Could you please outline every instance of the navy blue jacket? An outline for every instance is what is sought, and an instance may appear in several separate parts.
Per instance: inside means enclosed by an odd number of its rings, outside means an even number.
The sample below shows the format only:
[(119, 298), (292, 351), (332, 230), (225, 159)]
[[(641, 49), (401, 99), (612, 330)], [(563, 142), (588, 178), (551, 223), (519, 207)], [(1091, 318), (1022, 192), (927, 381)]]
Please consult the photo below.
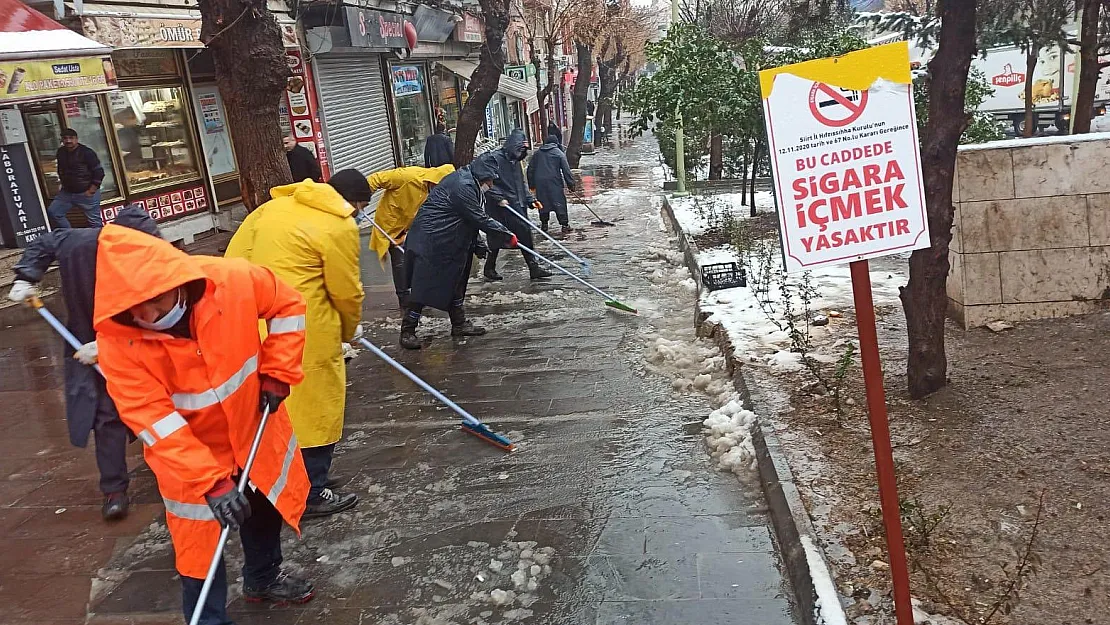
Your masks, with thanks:
[(82, 144), (78, 145), (73, 151), (69, 150), (63, 146), (59, 148), (56, 154), (57, 164), (57, 172), (59, 176), (62, 190), (72, 193), (84, 193), (92, 186), (101, 187), (105, 174), (98, 157), (92, 149)]
[(453, 143), (450, 138), (446, 133), (435, 133), (428, 137), (425, 144), (424, 154), (425, 168), (432, 168), (454, 163), (454, 148)]

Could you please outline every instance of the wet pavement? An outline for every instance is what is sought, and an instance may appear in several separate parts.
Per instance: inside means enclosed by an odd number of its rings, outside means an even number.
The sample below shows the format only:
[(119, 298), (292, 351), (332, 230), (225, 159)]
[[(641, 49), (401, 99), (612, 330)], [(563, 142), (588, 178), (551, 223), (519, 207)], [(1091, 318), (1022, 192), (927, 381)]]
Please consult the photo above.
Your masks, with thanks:
[[(305, 522), (300, 540), (290, 534), (285, 541), (286, 566), (315, 580), (319, 595), (305, 607), (271, 608), (245, 605), (232, 585), (235, 623), (422, 625), (528, 623), (560, 625), (675, 624), (784, 625), (795, 622), (761, 495), (755, 482), (713, 469), (699, 427), (713, 406), (700, 392), (676, 391), (668, 374), (647, 362), (653, 338), (692, 342), (693, 302), (661, 226), (652, 169), (659, 163), (652, 138), (643, 138), (633, 147), (584, 159), (583, 181), (591, 206), (617, 225), (611, 228), (590, 227), (591, 216), (579, 205), (570, 212), (578, 231), (563, 242), (592, 263), (594, 284), (641, 311), (638, 317), (615, 312), (568, 278), (530, 283), (518, 252), (502, 253), (502, 284), (472, 281), (468, 301), (469, 317), (490, 330), (487, 336), (454, 342), (443, 316), (426, 317), (419, 331), (426, 348), (408, 353), (396, 347), (398, 312), (388, 276), (371, 257), (363, 260), (369, 338), (516, 444), (517, 451), (509, 455), (459, 431), (456, 417), (367, 351), (349, 364), (346, 427), (332, 471), (362, 500), (353, 512)], [(180, 592), (152, 478), (144, 467), (136, 472), (134, 490), (140, 505), (123, 525), (101, 524), (92, 453), (69, 448), (61, 408), (59, 352), (47, 331), (37, 325), (0, 330), (1, 400), (7, 400), (0, 424), (0, 553), (9, 565), (0, 570), (0, 623), (180, 623)], [(574, 268), (546, 241), (536, 247)], [(229, 558), (240, 557), (234, 539)]]

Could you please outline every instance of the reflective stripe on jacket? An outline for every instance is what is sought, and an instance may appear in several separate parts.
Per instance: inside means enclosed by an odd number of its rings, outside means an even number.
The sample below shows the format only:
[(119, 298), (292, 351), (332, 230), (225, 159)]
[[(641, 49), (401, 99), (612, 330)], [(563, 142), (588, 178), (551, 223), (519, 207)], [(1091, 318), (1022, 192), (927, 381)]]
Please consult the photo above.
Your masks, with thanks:
[[(266, 269), (241, 260), (189, 256), (164, 241), (124, 227), (107, 225), (99, 237), (94, 322), (107, 387), (125, 423), (144, 443), (144, 457), (155, 474), (167, 511), (167, 523), (175, 548), (177, 570), (186, 577), (204, 578), (220, 531), (204, 497), (218, 481), (236, 475), (245, 463), (259, 423), (259, 374), (264, 374), (293, 385), (302, 381), (305, 299)], [(283, 406), (269, 419), (250, 478), (252, 484), (272, 502), (287, 522), (297, 530), (310, 484), (288, 416)], [(117, 316), (137, 304), (185, 284), (203, 284), (203, 295), (190, 307), (191, 338), (180, 338), (122, 323)], [(264, 342), (257, 329), (260, 318), (272, 329)]]

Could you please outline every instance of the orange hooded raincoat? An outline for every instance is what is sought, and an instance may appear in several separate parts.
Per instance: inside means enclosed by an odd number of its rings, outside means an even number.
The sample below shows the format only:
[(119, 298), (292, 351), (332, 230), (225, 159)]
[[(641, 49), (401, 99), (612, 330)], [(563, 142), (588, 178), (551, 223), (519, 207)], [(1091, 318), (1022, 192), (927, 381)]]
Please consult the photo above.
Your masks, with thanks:
[[(261, 417), (259, 410), (260, 373), (292, 385), (300, 383), (306, 307), (304, 299), (267, 269), (240, 260), (187, 255), (163, 240), (123, 227), (107, 224), (99, 237), (94, 317), (100, 363), (123, 422), (144, 442), (144, 457), (155, 474), (167, 513), (167, 523), (175, 549), (177, 570), (184, 576), (204, 579), (221, 530), (204, 497), (216, 483), (239, 472), (245, 463)], [(283, 406), (269, 419), (250, 478), (251, 484), (272, 502), (288, 524), (297, 529), (310, 486), (292, 426)], [(137, 304), (184, 284), (202, 282), (204, 295), (191, 306), (192, 338), (184, 339), (122, 323), (117, 316)], [(264, 342), (259, 339), (259, 319), (267, 320), (270, 332)]]

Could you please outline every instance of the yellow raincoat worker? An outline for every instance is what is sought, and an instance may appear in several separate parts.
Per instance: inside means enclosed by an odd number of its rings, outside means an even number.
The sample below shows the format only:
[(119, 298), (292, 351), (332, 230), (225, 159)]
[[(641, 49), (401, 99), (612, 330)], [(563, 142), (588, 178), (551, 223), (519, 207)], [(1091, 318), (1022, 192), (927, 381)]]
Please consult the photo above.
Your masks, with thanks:
[(309, 518), (333, 514), (355, 506), (357, 495), (337, 493), (330, 488), (329, 476), (334, 448), (342, 434), (345, 404), (346, 376), (343, 345), (361, 333), (360, 322), (364, 296), (359, 270), (359, 231), (353, 215), (370, 201), (371, 193), (367, 180), (360, 172), (350, 169), (338, 172), (325, 184), (308, 180), (271, 189), (271, 199), (250, 214), (230, 241), (226, 256), (243, 258), (267, 268), (299, 292), (307, 300), (306, 337), (303, 360), (304, 382), (294, 387), (285, 403), (297, 438), (311, 485), (304, 517)]
[[(405, 309), (407, 292), (409, 287), (404, 269), (404, 253), (391, 243), (390, 239), (402, 246), (404, 238), (418, 211), (432, 188), (448, 175), (454, 172), (454, 165), (447, 164), (435, 168), (405, 167), (382, 171), (371, 175), (367, 180), (372, 191), (385, 190), (384, 194), (378, 205), (374, 218), (375, 227), (370, 240), (370, 248), (377, 253), (380, 261), (384, 262), (387, 252), (390, 258), (391, 270), (400, 308)], [(382, 231), (389, 236), (388, 240)]]

